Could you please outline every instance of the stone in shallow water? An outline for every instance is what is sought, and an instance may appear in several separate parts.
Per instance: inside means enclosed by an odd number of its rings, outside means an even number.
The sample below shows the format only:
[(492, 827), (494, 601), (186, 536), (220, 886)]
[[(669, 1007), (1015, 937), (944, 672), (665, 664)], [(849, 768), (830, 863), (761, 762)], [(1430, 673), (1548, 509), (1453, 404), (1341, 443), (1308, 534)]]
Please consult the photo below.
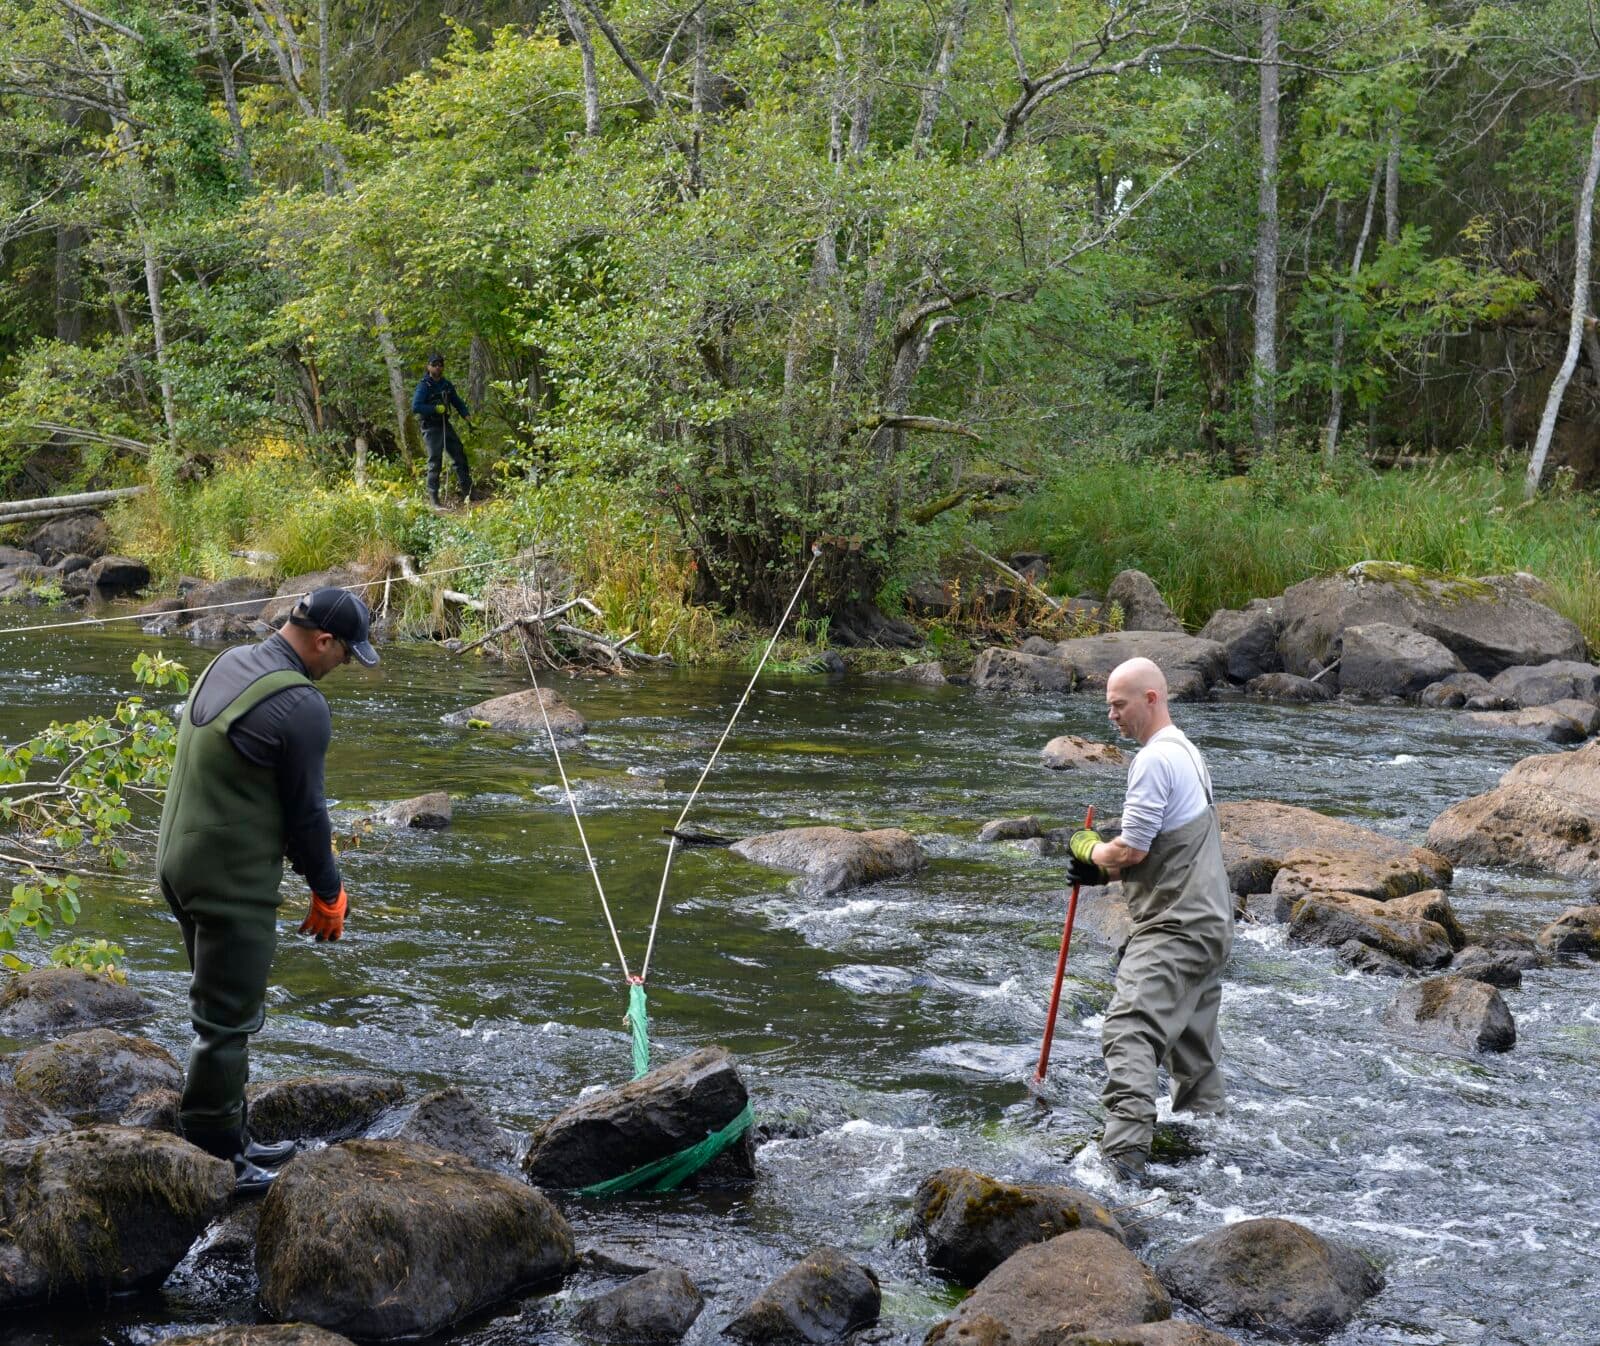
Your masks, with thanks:
[(549, 687), (510, 693), (443, 716), (443, 722), (448, 725), (467, 726), (473, 721), (482, 721), (492, 729), (542, 738), (546, 736), (546, 716), (549, 722), (549, 728), (559, 743), (574, 740), (586, 734), (588, 726), (582, 715)]
[(921, 850), (909, 833), (896, 827), (860, 832), (829, 826), (786, 829), (754, 836), (736, 842), (730, 850), (748, 861), (803, 875), (805, 891), (811, 896), (826, 896), (915, 871), (924, 863)]
[(1403, 988), (1385, 1012), (1385, 1022), (1402, 1030), (1416, 1042), (1449, 1050), (1482, 1051), (1509, 1051), (1517, 1040), (1514, 1021), (1498, 990), (1485, 982), (1453, 975), (1431, 977)]
[(580, 1305), (573, 1318), (573, 1326), (582, 1334), (600, 1342), (646, 1346), (666, 1346), (683, 1338), (704, 1307), (704, 1297), (688, 1274), (678, 1267), (658, 1267)]
[(139, 1018), (150, 1013), (150, 1005), (136, 990), (79, 969), (46, 968), (32, 970), (10, 980), (0, 994), (0, 1033), (13, 1036), (60, 1033)]
[(265, 1143), (294, 1139), (339, 1140), (364, 1131), (386, 1109), (404, 1100), (406, 1090), (401, 1082), (371, 1075), (354, 1074), (287, 1078), (247, 1086), (248, 1122), (253, 1138)]
[(297, 1157), (283, 1169), (263, 1201), (256, 1255), (262, 1308), (275, 1320), (310, 1322), (363, 1339), (389, 1340), (435, 1333), (523, 1288), (558, 1282), (575, 1260), (572, 1230), (547, 1198), (520, 1181), (482, 1170), (464, 1157), (399, 1140), (355, 1140)]
[(1581, 956), (1600, 959), (1600, 905), (1569, 908), (1554, 922), (1544, 928), (1536, 939), (1538, 948), (1550, 954), (1572, 957)]
[(298, 1323), (294, 1324), (258, 1324), (229, 1326), (197, 1336), (191, 1335), (163, 1338), (160, 1346), (356, 1346), (347, 1337), (312, 1325)]
[(24, 1054), (16, 1063), (14, 1082), (18, 1088), (37, 1097), (55, 1112), (77, 1119), (115, 1120), (137, 1095), (156, 1088), (181, 1088), (183, 1073), (177, 1062), (160, 1046), (145, 1039), (100, 1028), (75, 1033)]
[(1126, 756), (1117, 746), (1094, 741), (1075, 735), (1062, 735), (1050, 740), (1041, 751), (1041, 762), (1048, 768), (1054, 770), (1068, 770), (1077, 768), (1120, 767), (1126, 765)]
[(515, 1173), (515, 1147), (510, 1137), (457, 1085), (424, 1096), (397, 1130), (396, 1138), (425, 1144), (467, 1157), (480, 1166), (493, 1171)]
[(814, 1250), (763, 1289), (723, 1330), (725, 1335), (751, 1346), (817, 1346), (842, 1340), (854, 1331), (876, 1322), (881, 1308), (881, 1292), (876, 1274), (835, 1248), (824, 1246)]

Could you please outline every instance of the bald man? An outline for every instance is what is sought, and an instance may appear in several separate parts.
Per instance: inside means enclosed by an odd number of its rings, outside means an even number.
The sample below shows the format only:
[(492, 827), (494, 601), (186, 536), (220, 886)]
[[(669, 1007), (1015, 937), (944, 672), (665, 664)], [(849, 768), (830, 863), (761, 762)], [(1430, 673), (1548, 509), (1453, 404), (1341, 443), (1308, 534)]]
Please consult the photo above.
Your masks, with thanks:
[(1112, 670), (1106, 690), (1109, 717), (1120, 733), (1142, 745), (1129, 770), (1120, 834), (1108, 841), (1089, 829), (1077, 832), (1071, 841), (1073, 881), (1093, 886), (1118, 877), (1134, 923), (1118, 964), (1115, 993), (1104, 1020), (1101, 1043), (1109, 1077), (1103, 1095), (1107, 1118), (1100, 1148), (1121, 1177), (1142, 1178), (1154, 1128), (1159, 1066), (1170, 1071), (1173, 1111), (1217, 1114), (1225, 1104), (1217, 1021), (1222, 969), (1232, 947), (1234, 907), (1221, 852), (1220, 832), (1210, 777), (1200, 753), (1170, 719), (1166, 678), (1151, 660), (1136, 657)]

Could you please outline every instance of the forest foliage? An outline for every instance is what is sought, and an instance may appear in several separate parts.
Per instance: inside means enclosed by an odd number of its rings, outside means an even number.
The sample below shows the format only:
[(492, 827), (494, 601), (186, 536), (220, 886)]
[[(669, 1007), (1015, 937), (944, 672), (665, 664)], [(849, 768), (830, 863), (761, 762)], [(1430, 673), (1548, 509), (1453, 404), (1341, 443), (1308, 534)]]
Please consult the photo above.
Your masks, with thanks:
[(0, 75), (0, 490), (17, 497), (71, 485), (151, 481), (172, 528), (195, 481), (290, 451), (324, 482), (411, 483), (419, 446), (408, 398), (427, 350), (442, 349), (474, 414), (467, 440), (512, 512), (550, 489), (672, 527), (700, 599), (765, 619), (780, 609), (818, 536), (853, 540), (830, 554), (822, 595), (839, 612), (917, 568), (951, 525), (1006, 500), (1070, 498), (1080, 477), (1178, 461), (1212, 481), (1282, 461), (1380, 464), (1465, 451), (1520, 472), (1569, 341), (1581, 345), (1550, 458), (1585, 484), (1600, 477), (1590, 413), (1600, 399), (1600, 349), (1589, 313), (1572, 314), (1585, 173), (1600, 142), (1600, 51), (1585, 3), (1196, 0), (570, 0), (534, 7), (473, 0), (421, 7), (325, 0), (0, 0), (7, 40)]

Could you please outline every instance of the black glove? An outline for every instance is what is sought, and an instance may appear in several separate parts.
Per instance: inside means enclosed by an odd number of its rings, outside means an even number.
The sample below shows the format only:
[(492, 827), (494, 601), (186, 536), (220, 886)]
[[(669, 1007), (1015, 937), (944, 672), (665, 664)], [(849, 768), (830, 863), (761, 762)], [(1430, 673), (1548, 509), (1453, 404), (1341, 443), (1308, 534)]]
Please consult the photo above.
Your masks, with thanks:
[(1075, 886), (1101, 887), (1109, 882), (1109, 877), (1102, 867), (1073, 855), (1069, 860), (1067, 868), (1068, 877)]

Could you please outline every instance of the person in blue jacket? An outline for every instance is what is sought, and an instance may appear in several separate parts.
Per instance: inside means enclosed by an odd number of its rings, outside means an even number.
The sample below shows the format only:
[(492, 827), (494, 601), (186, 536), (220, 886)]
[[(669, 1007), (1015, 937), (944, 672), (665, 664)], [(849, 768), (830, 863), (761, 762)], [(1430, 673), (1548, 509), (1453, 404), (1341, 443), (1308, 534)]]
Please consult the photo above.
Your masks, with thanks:
[(428, 454), (426, 483), (430, 502), (435, 507), (440, 507), (439, 486), (443, 455), (449, 453), (463, 501), (471, 500), (471, 475), (463, 444), (450, 422), (451, 407), (470, 423), (470, 412), (451, 381), (444, 377), (444, 356), (436, 351), (428, 357), (426, 373), (416, 388), (411, 409), (419, 417)]

